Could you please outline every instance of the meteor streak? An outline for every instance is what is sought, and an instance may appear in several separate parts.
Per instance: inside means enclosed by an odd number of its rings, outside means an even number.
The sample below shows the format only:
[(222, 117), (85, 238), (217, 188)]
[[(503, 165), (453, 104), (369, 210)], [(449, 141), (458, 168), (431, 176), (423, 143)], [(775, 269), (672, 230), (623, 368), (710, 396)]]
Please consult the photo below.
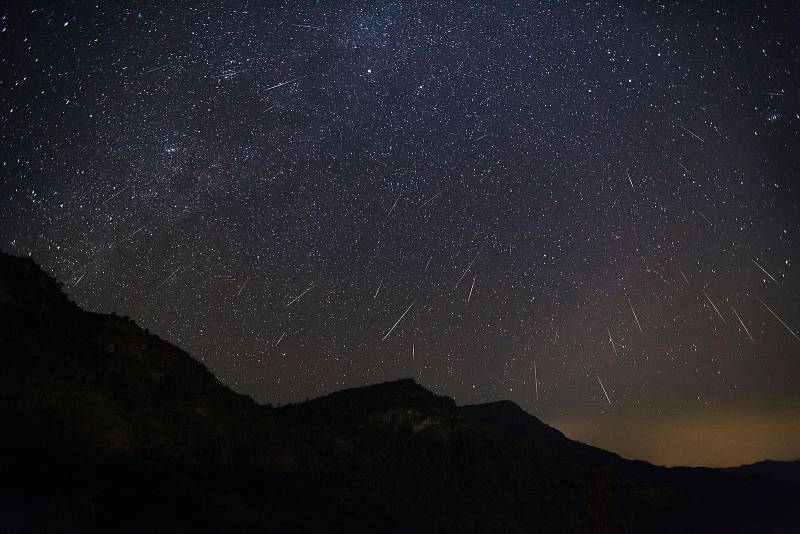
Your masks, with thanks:
[(767, 271), (754, 259), (750, 260), (762, 271), (774, 282), (778, 285), (778, 281)]
[(727, 322), (724, 318), (715, 304), (706, 293), (705, 289), (704, 288), (703, 293), (704, 295), (709, 302), (710, 303), (717, 314), (723, 322), (723, 323), (727, 324)]
[(794, 338), (800, 341), (800, 337), (774, 312), (762, 299), (757, 296), (755, 297), (784, 327), (788, 331), (789, 331)]
[(472, 266), (482, 251), (482, 247), (481, 247), (472, 260), (459, 279), (454, 289), (458, 286)]
[(619, 358), (619, 356), (612, 337), (610, 331), (610, 330), (607, 326), (607, 330), (610, 342), (616, 357)]
[(308, 288), (296, 297), (285, 306), (289, 307), (303, 296), (314, 287), (314, 284), (311, 284)]
[(177, 274), (177, 273), (184, 267), (180, 266), (174, 271), (164, 280), (156, 287), (156, 290), (163, 286), (165, 284)]
[(596, 374), (597, 379), (601, 386), (603, 392), (607, 400), (609, 405), (611, 405), (612, 404), (610, 399), (604, 386), (598, 374)]
[(747, 335), (754, 344), (754, 340), (742, 319), (741, 318), (733, 305), (731, 305), (731, 307), (733, 311), (740, 323)]
[(381, 341), (385, 341), (392, 332), (405, 316), (414, 304), (416, 302), (412, 302), (412, 303), (403, 313), (400, 317), (384, 336)]
[(422, 208), (431, 202), (438, 197), (441, 193), (441, 191), (438, 192), (426, 201), (419, 206), (420, 210)]
[(303, 78), (305, 76), (301, 76), (301, 77), (294, 78), (284, 82), (282, 82), (267, 88), (263, 90), (264, 92), (272, 90), (299, 80)]
[(640, 331), (641, 334), (642, 330), (642, 329), (636, 313), (629, 298), (629, 306), (634, 316), (637, 326)]
[(247, 283), (249, 279), (249, 275), (245, 280), (245, 281), (240, 288), (236, 296), (238, 297), (241, 293)]

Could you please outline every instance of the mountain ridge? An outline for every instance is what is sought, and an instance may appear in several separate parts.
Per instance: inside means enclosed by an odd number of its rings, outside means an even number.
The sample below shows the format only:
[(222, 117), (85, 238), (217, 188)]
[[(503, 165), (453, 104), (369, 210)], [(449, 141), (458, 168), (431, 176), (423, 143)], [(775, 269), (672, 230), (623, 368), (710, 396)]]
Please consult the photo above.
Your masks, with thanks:
[(791, 505), (792, 485), (753, 473), (691, 468), (671, 469), (625, 459), (613, 453), (573, 441), (508, 400), (462, 407), (408, 379), (342, 390), (301, 403), (276, 407), (261, 405), (223, 385), (201, 362), (125, 318), (84, 311), (66, 297), (56, 282), (30, 260), (0, 254), (0, 384), (0, 417), (12, 431), (0, 443), (0, 501), (9, 530), (35, 532), (147, 531), (476, 532), (533, 532), (755, 531), (791, 532), (799, 520)]

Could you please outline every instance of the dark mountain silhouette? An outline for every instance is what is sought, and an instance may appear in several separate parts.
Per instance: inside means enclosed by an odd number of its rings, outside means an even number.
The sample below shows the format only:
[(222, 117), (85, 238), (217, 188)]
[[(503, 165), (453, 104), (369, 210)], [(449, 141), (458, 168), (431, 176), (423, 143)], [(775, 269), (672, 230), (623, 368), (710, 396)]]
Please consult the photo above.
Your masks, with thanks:
[(222, 385), (202, 364), (123, 317), (85, 312), (65, 297), (56, 283), (30, 260), (0, 254), (0, 418), (4, 430), (0, 445), (0, 531), (17, 532), (506, 532), (797, 532), (797, 488), (775, 476), (708, 469), (669, 469), (624, 459), (612, 453), (572, 441), (508, 401), (462, 407), (408, 379), (342, 391), (308, 402), (276, 408), (260, 405)]
[(794, 487), (796, 491), (800, 491), (800, 461), (779, 461), (767, 460), (752, 464), (735, 467), (726, 468), (725, 471), (748, 477), (759, 477), (768, 479), (782, 483)]

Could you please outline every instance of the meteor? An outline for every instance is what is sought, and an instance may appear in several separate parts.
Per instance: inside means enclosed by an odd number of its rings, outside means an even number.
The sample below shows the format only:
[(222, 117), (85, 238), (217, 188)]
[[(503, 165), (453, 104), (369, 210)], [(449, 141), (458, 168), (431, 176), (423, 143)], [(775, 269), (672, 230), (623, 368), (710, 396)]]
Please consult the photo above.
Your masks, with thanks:
[(642, 329), (636, 313), (629, 299), (629, 306), (634, 316), (637, 326), (640, 331), (641, 334), (642, 330)]
[(609, 405), (611, 405), (612, 404), (610, 399), (604, 386), (598, 374), (596, 374), (597, 379), (601, 386), (603, 392), (607, 400)]
[(775, 317), (794, 338), (800, 341), (800, 337), (774, 312), (763, 300), (756, 296), (755, 298)]
[(416, 302), (411, 302), (413, 303), (409, 306), (395, 323), (384, 336), (382, 339), (382, 341), (386, 340), (392, 332), (396, 327), (402, 320), (414, 304)]
[(298, 300), (314, 287), (314, 284), (311, 284), (308, 288), (296, 297), (285, 306), (288, 307)]

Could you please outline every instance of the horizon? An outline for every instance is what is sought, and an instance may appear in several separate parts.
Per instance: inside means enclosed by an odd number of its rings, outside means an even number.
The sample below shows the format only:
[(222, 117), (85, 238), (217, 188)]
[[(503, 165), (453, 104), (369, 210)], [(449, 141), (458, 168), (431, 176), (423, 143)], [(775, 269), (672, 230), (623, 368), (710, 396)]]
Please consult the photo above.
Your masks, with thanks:
[(32, 6), (10, 5), (0, 12), (0, 210), (0, 251), (36, 260), (84, 310), (132, 316), (138, 324), (190, 354), (233, 390), (275, 406), (405, 375), (463, 405), (506, 399), (575, 440), (661, 465), (725, 466), (800, 458), (800, 110), (797, 77), (800, 61), (793, 6), (529, 4), (451, 2), (405, 6), (383, 1), (368, 5), (230, 2), (69, 5), (50, 0)]
[[(389, 378), (385, 381), (357, 384), (321, 393), (317, 396), (283, 403), (253, 400), (261, 405), (279, 408), (311, 401), (339, 393), (400, 382), (410, 381), (436, 395), (452, 398), (459, 407), (508, 402), (512, 403), (527, 414), (560, 432), (569, 439), (597, 447), (619, 455), (627, 460), (641, 460), (663, 467), (703, 467), (716, 468), (739, 467), (767, 461), (787, 462), (800, 462), (800, 449), (791, 436), (800, 435), (800, 415), (786, 411), (790, 417), (790, 431), (781, 431), (780, 426), (777, 433), (787, 445), (784, 455), (762, 457), (758, 446), (746, 446), (738, 451), (723, 447), (719, 442), (734, 436), (741, 439), (741, 431), (732, 420), (741, 417), (741, 413), (731, 413), (721, 419), (729, 426), (726, 433), (706, 428), (708, 421), (696, 422), (685, 440), (695, 440), (698, 434), (703, 434), (704, 443), (713, 443), (713, 447), (698, 450), (701, 458), (707, 458), (707, 461), (681, 461), (680, 458), (696, 457), (698, 451), (688, 452), (681, 449), (681, 445), (686, 449), (687, 443), (670, 436), (669, 428), (657, 428), (651, 433), (626, 434), (628, 446), (619, 450), (604, 443), (606, 429), (599, 425), (593, 427), (580, 422), (572, 426), (568, 418), (563, 422), (544, 420), (533, 411), (508, 398), (489, 399), (478, 403), (462, 402), (433, 385), (424, 384), (412, 376)], [(57, 286), (68, 299), (63, 283), (46, 271), (42, 270)], [(657, 446), (665, 443), (670, 451), (677, 445), (678, 453), (672, 457)], [(184, 351), (190, 357), (198, 361), (191, 353), (168, 340), (163, 340)], [(213, 376), (232, 391), (237, 391), (215, 375)], [(769, 432), (769, 427), (754, 425), (757, 430)], [(28, 258), (40, 269), (40, 265), (32, 258)], [(136, 318), (128, 317), (141, 328)], [(756, 414), (749, 413), (750, 418), (758, 418)], [(110, 314), (119, 316), (113, 310)], [(765, 441), (762, 434), (760, 441)], [(721, 449), (725, 453), (720, 456)]]

